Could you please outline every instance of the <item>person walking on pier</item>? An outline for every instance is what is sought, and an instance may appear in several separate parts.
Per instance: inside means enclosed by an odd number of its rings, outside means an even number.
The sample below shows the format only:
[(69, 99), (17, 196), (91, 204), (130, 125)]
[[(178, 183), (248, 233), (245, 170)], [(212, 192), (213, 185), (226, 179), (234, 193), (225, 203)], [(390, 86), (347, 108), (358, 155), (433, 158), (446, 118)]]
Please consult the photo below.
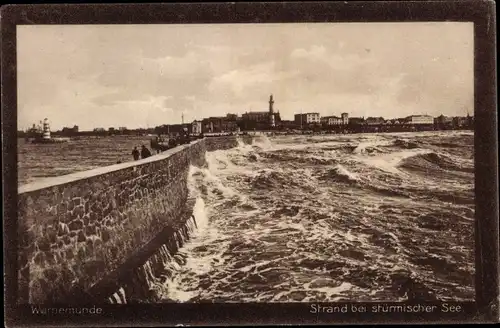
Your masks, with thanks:
[(141, 154), (142, 159), (149, 157), (152, 155), (149, 149), (144, 145), (142, 145)]
[(138, 160), (140, 155), (139, 151), (136, 146), (135, 148), (134, 146), (133, 152), (132, 150), (132, 155), (134, 159), (134, 160)]

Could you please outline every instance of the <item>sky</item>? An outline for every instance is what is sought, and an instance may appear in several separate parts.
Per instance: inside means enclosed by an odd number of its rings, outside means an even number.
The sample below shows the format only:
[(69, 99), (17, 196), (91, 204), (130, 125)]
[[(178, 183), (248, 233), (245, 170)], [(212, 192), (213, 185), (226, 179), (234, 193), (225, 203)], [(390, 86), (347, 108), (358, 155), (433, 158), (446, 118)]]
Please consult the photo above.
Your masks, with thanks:
[(18, 129), (24, 129), (47, 117), (53, 129), (77, 125), (83, 130), (124, 126), (128, 128), (153, 127), (164, 124), (180, 123), (183, 114), (185, 122), (211, 116), (267, 110), (269, 95), (274, 94), (275, 106), (283, 119), (292, 119), (295, 113), (318, 112), (323, 116), (347, 112), (351, 116), (382, 116), (386, 118), (402, 117), (413, 114), (444, 115), (465, 115), (473, 112), (474, 100), (473, 79), (473, 24), (460, 22), (417, 23), (339, 23), (132, 25), (35, 25), (17, 26)]

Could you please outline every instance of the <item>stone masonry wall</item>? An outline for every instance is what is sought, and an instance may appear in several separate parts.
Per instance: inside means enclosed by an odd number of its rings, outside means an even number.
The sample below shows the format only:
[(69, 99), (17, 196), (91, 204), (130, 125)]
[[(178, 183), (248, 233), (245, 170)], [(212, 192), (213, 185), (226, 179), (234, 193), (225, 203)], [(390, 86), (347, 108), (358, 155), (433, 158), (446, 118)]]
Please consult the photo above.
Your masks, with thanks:
[[(145, 159), (47, 179), (37, 183), (21, 186), (18, 193), (18, 226), (19, 302), (37, 304), (66, 302), (98, 286), (109, 277), (110, 272), (119, 271), (121, 266), (132, 258), (141, 257), (145, 246), (155, 244), (162, 231), (179, 223), (189, 210), (187, 179), (190, 165), (205, 166), (205, 152), (234, 147), (238, 145), (237, 137), (213, 137), (193, 142)], [(248, 144), (252, 143), (252, 136), (244, 136), (239, 139)]]
[(69, 181), (40, 188), (21, 188), (18, 196), (19, 244), (19, 298), (21, 303), (55, 303), (67, 299), (76, 290), (88, 290), (109, 272), (115, 269), (131, 255), (151, 240), (183, 212), (188, 199), (187, 178), (190, 164), (199, 166), (205, 163), (205, 140), (200, 140), (143, 160), (120, 164), (84, 172), (88, 176), (74, 180), (83, 173), (63, 177)]
[[(209, 151), (228, 149), (233, 148), (238, 146), (238, 139), (235, 137), (209, 137), (204, 139), (205, 140), (206, 150)], [(243, 135), (239, 137), (242, 142), (247, 144), (251, 144), (254, 138), (249, 135)]]

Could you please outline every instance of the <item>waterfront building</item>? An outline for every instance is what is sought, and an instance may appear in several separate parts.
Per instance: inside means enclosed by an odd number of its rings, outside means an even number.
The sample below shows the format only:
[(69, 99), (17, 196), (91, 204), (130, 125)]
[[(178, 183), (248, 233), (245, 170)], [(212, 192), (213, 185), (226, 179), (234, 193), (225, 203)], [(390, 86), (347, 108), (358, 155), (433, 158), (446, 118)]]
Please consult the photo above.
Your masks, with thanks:
[(312, 113), (307, 113), (295, 114), (295, 120), (296, 124), (304, 125), (315, 124), (320, 124), (321, 120), (320, 119), (320, 114), (315, 112), (310, 112)]
[(274, 110), (274, 101), (272, 93), (269, 99), (269, 106), (267, 111), (255, 111), (245, 112), (242, 116), (241, 120), (242, 122), (242, 126), (247, 129), (256, 128), (260, 128), (265, 129), (270, 127), (273, 128), (281, 122), (280, 112)]
[(365, 121), (366, 124), (369, 125), (380, 125), (384, 124), (385, 121), (383, 117), (368, 117)]
[(336, 116), (324, 116), (326, 117), (321, 117), (320, 120), (323, 125), (333, 126), (334, 125), (343, 125), (344, 123), (344, 119), (340, 117)]
[(221, 122), (223, 118), (224, 117), (210, 117), (202, 120), (202, 132), (205, 133), (209, 133), (220, 132), (221, 128)]
[(404, 120), (406, 124), (416, 125), (421, 124), (434, 124), (434, 119), (432, 116), (428, 115), (413, 115), (406, 117)]
[(191, 133), (194, 135), (198, 135), (202, 133), (202, 121), (201, 121), (196, 120), (192, 122), (192, 123)]
[(78, 133), (79, 131), (79, 127), (76, 125), (75, 124), (72, 128), (68, 127), (63, 127), (62, 131), (61, 129), (61, 134), (66, 135), (74, 135)]
[(269, 117), (269, 113), (266, 111), (258, 112), (255, 111), (251, 112), (247, 112), (243, 114), (242, 113), (242, 118), (244, 121), (263, 122), (267, 122)]
[(353, 125), (361, 125), (365, 123), (365, 121), (364, 117), (352, 117), (348, 118), (348, 124)]
[(163, 125), (154, 129), (154, 133), (155, 132), (159, 134), (176, 135), (183, 133), (191, 133), (192, 131), (192, 124), (170, 124), (168, 125)]
[(103, 132), (106, 130), (103, 128), (94, 128), (94, 130), (92, 131), (97, 132)]
[(469, 122), (469, 119), (466, 117), (458, 117), (458, 116), (452, 118), (452, 123), (453, 127), (458, 128), (467, 126)]
[(239, 118), (237, 114), (233, 114), (229, 113), (226, 115), (226, 119), (230, 121), (238, 121), (239, 119)]
[(448, 117), (441, 114), (442, 115), (438, 116), (435, 120), (435, 123), (441, 125), (445, 125), (452, 124), (453, 120), (453, 117)]
[(349, 117), (348, 113), (345, 113), (345, 112), (341, 114), (341, 117), (344, 125), (347, 125), (349, 122)]
[(469, 127), (473, 127), (474, 125), (474, 116), (470, 116), (468, 112), (467, 114), (467, 123)]
[(211, 117), (203, 119), (201, 123), (202, 127), (202, 133), (211, 133), (232, 132), (237, 131), (238, 127), (236, 120), (230, 119), (226, 116), (222, 117)]
[(281, 120), (279, 124), (279, 126), (283, 129), (297, 129), (295, 128), (300, 127), (300, 125), (297, 125), (295, 121), (291, 120)]
[(434, 119), (434, 124), (436, 128), (441, 129), (452, 129), (453, 127), (453, 117), (448, 117), (441, 114), (441, 115), (435, 118)]

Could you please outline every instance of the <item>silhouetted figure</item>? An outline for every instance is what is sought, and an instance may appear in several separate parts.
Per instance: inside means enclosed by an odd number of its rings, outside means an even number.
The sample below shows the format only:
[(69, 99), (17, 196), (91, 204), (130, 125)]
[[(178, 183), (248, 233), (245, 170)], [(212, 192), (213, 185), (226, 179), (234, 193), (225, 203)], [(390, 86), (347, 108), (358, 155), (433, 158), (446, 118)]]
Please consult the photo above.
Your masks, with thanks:
[(146, 146), (142, 145), (141, 154), (141, 158), (149, 158), (147, 157), (151, 156), (151, 151), (149, 151), (149, 150)]
[(160, 138), (158, 136), (153, 139), (150, 140), (150, 146), (153, 151), (156, 150), (156, 151), (158, 155), (161, 151)]
[(162, 152), (164, 147), (163, 146), (164, 139), (163, 138), (161, 134), (156, 138), (157, 146), (157, 148), (156, 149), (158, 154)]
[(141, 154), (141, 158), (143, 159), (151, 156), (152, 155), (149, 149), (144, 145), (142, 145)]
[(140, 155), (139, 151), (136, 146), (133, 150), (132, 153), (134, 160), (138, 160)]

